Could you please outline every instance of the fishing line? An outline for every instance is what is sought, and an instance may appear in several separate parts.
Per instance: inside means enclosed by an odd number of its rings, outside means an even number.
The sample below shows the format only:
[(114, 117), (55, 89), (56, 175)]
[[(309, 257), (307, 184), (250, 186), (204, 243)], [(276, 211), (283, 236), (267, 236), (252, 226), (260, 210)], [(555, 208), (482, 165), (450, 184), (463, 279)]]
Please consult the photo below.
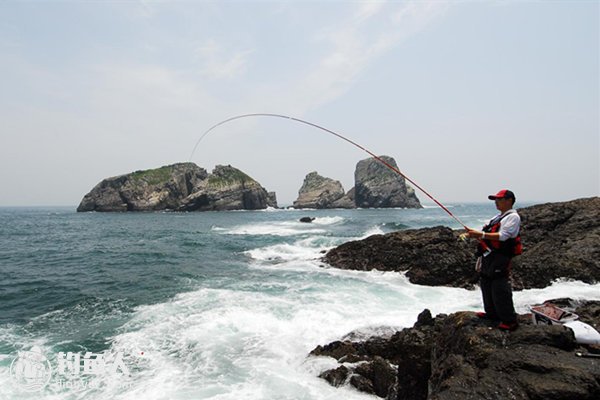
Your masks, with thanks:
[(291, 120), (297, 122), (316, 128), (331, 134), (343, 140), (364, 151), (388, 168), (401, 176), (432, 200), (450, 216), (466, 229), (468, 229), (468, 227), (440, 202), (419, 185), (403, 173), (397, 168), (393, 166), (381, 158), (371, 151), (361, 145), (342, 135), (331, 130), (305, 120), (300, 119), (284, 115), (271, 113), (253, 113), (249, 114), (238, 115), (224, 120), (212, 126), (203, 133), (196, 143), (190, 155), (189, 161), (191, 162), (191, 160), (199, 144), (205, 136), (218, 127), (226, 123), (239, 119), (251, 117), (274, 117)]

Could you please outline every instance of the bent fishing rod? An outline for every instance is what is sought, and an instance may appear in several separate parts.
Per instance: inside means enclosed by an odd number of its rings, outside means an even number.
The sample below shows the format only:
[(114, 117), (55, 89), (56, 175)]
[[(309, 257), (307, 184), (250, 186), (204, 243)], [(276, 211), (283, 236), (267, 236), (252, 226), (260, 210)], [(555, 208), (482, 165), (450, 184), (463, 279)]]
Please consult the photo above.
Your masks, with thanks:
[(275, 117), (290, 120), (310, 126), (326, 132), (335, 136), (349, 143), (370, 155), (379, 162), (408, 181), (433, 201), (451, 217), (467, 230), (470, 229), (446, 207), (423, 188), (403, 173), (397, 168), (387, 162), (368, 149), (352, 140), (342, 135), (331, 130), (311, 122), (296, 118), (284, 115), (271, 113), (251, 113), (231, 117), (219, 122), (208, 129), (202, 134), (196, 143), (190, 155), (189, 162), (191, 160), (198, 146), (204, 137), (205, 137), (212, 131), (218, 127), (227, 123), (238, 119), (254, 117)]

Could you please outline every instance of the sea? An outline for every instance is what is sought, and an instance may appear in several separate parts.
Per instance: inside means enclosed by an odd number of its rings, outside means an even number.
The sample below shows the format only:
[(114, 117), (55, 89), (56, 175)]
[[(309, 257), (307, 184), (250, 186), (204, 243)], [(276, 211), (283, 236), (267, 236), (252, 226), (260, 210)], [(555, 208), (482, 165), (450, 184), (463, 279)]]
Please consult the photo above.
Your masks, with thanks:
[[(74, 207), (0, 208), (0, 399), (374, 399), (349, 387), (334, 388), (317, 375), (338, 365), (332, 358), (308, 356), (314, 347), (344, 338), (365, 339), (373, 335), (385, 336), (414, 324), (419, 313), (426, 308), (434, 314), (481, 309), (480, 291), (456, 288), (420, 286), (410, 283), (401, 272), (351, 271), (328, 267), (320, 259), (325, 251), (345, 242), (405, 229), (443, 225), (459, 229), (459, 225), (437, 206), (430, 205), (420, 209), (296, 210), (289, 209), (219, 212), (76, 213)], [(560, 280), (546, 288), (514, 292), (516, 311), (526, 313), (529, 305), (560, 297), (600, 300), (600, 285)], [(479, 227), (497, 212), (492, 204), (449, 204), (449, 209), (469, 226)], [(314, 217), (313, 223), (301, 223), (300, 217)]]

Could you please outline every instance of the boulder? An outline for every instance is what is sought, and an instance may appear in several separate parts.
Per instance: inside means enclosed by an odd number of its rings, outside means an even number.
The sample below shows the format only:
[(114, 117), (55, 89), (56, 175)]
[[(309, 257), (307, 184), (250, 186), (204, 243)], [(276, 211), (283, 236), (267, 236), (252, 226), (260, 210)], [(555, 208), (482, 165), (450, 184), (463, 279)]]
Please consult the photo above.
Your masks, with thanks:
[[(392, 207), (415, 208), (422, 208), (421, 204), (416, 196), (413, 188), (407, 185), (404, 178), (390, 169), (374, 158), (369, 158), (360, 161), (357, 165), (355, 171), (355, 203), (356, 207), (365, 208), (383, 208)], [(388, 164), (397, 169), (396, 161), (392, 157), (386, 156), (379, 157)]]
[(210, 173), (193, 163), (179, 163), (154, 169), (139, 171), (103, 180), (84, 196), (76, 211), (148, 211), (167, 210), (190, 211), (218, 210), (263, 209), (276, 202), (274, 194), (270, 196), (264, 188), (254, 180), (236, 168), (229, 166), (218, 166)]
[[(518, 210), (522, 218), (522, 236), (524, 251), (522, 255), (514, 258), (512, 272), (514, 290), (545, 287), (558, 278), (576, 279), (589, 283), (600, 282), (600, 197), (565, 202), (536, 205)], [(461, 231), (453, 231), (447, 226), (399, 231), (382, 235), (374, 235), (362, 240), (347, 242), (329, 251), (321, 260), (336, 268), (361, 270), (406, 271), (406, 275), (412, 283), (434, 286), (472, 287), (478, 278), (474, 271), (475, 255), (475, 241), (462, 242), (458, 238)]]
[(295, 209), (309, 208), (324, 209), (329, 208), (333, 208), (333, 204), (336, 200), (340, 200), (344, 195), (344, 190), (340, 182), (320, 175), (316, 172), (310, 172), (305, 178), (302, 186), (299, 191), (299, 195), (296, 201), (292, 204)]

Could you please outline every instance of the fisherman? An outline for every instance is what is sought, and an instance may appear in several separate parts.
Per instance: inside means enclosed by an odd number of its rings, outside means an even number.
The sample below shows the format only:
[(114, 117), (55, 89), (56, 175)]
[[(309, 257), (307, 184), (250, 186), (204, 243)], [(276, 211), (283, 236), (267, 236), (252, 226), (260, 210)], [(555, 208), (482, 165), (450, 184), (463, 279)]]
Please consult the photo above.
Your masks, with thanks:
[(485, 312), (478, 312), (477, 316), (498, 324), (497, 328), (511, 331), (519, 327), (513, 303), (510, 279), (511, 263), (512, 257), (522, 253), (522, 247), (519, 234), (520, 228), (520, 216), (513, 208), (516, 198), (512, 191), (504, 189), (493, 195), (488, 196), (489, 200), (494, 200), (497, 209), (500, 213), (490, 220), (480, 231), (467, 228), (467, 237), (479, 239), (476, 268), (480, 275), (480, 284)]

